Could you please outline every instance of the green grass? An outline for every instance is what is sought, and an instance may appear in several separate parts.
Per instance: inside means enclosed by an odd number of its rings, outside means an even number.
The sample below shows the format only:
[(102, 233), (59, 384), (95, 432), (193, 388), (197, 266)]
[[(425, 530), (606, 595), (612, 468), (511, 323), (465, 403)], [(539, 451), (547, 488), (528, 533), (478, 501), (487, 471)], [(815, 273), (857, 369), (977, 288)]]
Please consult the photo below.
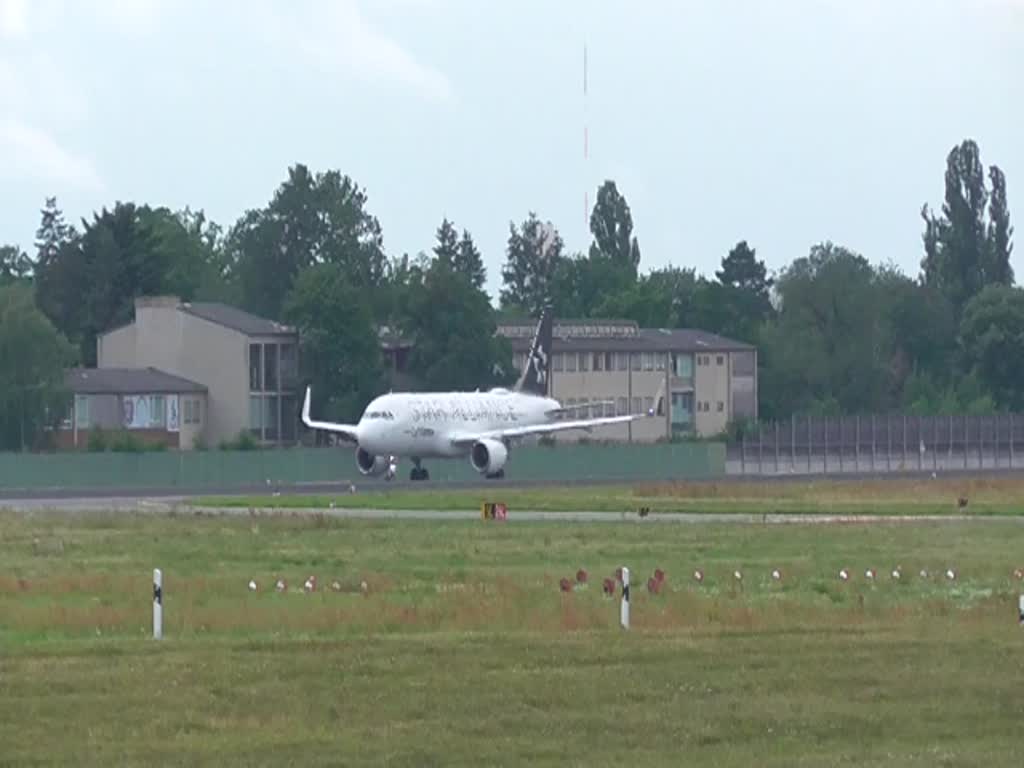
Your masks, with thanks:
[[(0, 516), (0, 763), (302, 765), (837, 765), (1019, 765), (1022, 662), (1015, 596), (1024, 587), (1012, 571), (1024, 565), (1016, 523), (723, 526), (331, 520), (323, 517)], [(618, 601), (602, 597), (599, 580), (625, 563), (633, 572), (632, 632), (618, 630)], [(165, 640), (150, 640), (152, 567), (164, 569)], [(589, 572), (589, 588), (562, 594), (557, 582), (582, 567)], [(668, 574), (661, 594), (647, 593), (645, 581), (657, 566)], [(316, 594), (301, 593), (302, 580), (315, 573), (321, 585)], [(279, 595), (269, 587), (280, 576), (298, 590)], [(844, 584), (835, 575), (842, 566), (854, 577)], [(862, 576), (869, 566), (880, 573), (872, 584)], [(690, 577), (695, 567), (707, 574), (702, 585)], [(940, 575), (949, 566), (958, 570), (955, 582)], [(888, 577), (899, 564), (905, 578)]]
[[(333, 495), (221, 496), (201, 498), (189, 503), (203, 508), (314, 509), (365, 507), (383, 509), (462, 511), (479, 510), (483, 501), (503, 501), (511, 510), (624, 512), (647, 506), (654, 512), (770, 513), (901, 514), (926, 515), (947, 514), (1024, 515), (1024, 480), (1012, 476), (987, 478), (850, 481), (736, 481), (525, 488), (403, 490)], [(962, 496), (969, 502), (963, 509), (958, 502)]]

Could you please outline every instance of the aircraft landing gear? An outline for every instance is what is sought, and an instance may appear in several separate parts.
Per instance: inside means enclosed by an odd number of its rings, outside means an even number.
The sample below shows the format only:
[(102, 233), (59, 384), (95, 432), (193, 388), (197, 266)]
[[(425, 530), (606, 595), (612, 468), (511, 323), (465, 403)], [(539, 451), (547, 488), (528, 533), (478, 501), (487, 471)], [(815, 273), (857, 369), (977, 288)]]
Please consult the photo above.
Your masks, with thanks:
[(410, 481), (425, 481), (429, 480), (429, 474), (427, 469), (421, 466), (421, 460), (417, 458), (412, 459), (414, 465), (410, 473)]
[(498, 471), (498, 472), (486, 475), (486, 479), (500, 479), (504, 478), (505, 474), (503, 469)]

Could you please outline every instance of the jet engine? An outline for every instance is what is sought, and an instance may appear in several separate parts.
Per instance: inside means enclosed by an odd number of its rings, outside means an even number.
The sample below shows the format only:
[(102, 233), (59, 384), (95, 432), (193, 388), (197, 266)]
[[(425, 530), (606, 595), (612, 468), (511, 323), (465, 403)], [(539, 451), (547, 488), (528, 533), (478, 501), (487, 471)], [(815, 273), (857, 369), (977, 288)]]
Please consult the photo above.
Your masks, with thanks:
[(471, 463), (474, 469), (488, 477), (503, 477), (503, 468), (508, 456), (508, 450), (503, 442), (491, 439), (484, 439), (476, 442), (472, 447), (470, 457)]
[(390, 457), (384, 456), (374, 456), (361, 447), (356, 448), (356, 461), (357, 467), (361, 474), (371, 476), (378, 476), (385, 473), (389, 473), (389, 477), (394, 475), (396, 469), (393, 461)]

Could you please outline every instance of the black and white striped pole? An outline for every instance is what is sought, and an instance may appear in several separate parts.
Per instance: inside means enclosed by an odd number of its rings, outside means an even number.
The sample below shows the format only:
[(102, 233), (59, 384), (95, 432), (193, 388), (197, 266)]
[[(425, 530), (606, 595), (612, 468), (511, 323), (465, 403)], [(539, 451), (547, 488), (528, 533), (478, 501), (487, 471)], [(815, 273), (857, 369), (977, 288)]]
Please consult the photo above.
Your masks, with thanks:
[(1019, 595), (1019, 621), (1021, 626), (1024, 626), (1024, 595)]
[(620, 623), (623, 628), (629, 630), (629, 625), (630, 597), (629, 593), (630, 589), (629, 569), (626, 567), (622, 567), (622, 596), (620, 612)]
[(153, 576), (153, 638), (159, 640), (162, 636), (162, 573), (160, 569), (154, 569)]

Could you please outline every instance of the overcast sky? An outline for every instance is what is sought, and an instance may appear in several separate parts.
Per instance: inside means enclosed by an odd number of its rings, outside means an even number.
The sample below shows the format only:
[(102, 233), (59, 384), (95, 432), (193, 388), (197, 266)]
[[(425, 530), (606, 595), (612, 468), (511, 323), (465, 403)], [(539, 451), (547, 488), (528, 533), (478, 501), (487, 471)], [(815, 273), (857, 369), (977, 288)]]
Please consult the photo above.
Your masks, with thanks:
[[(520, 223), (531, 209), (555, 223), (570, 250), (588, 247), (583, 195), (612, 177), (632, 207), (644, 270), (672, 263), (710, 274), (734, 242), (745, 238), (775, 270), (827, 238), (916, 275), (921, 254), (921, 204), (941, 205), (945, 156), (965, 136), (979, 141), (983, 164), (999, 164), (1007, 175), (1012, 220), (1024, 212), (1024, 0), (333, 0), (0, 0), (0, 240), (30, 249), (44, 196), (55, 195), (73, 222), (116, 200), (203, 209), (226, 228), (247, 208), (264, 206), (292, 163), (346, 172), (368, 191), (370, 211), (380, 219), (389, 255), (431, 248), (435, 228), (445, 215), (472, 232), (483, 251), (492, 292), (497, 290), (510, 219)], [(583, 99), (583, 41), (588, 48), (588, 97)], [(589, 126), (589, 161), (583, 159), (584, 122)], [(1019, 245), (1013, 267), (1024, 275)]]

